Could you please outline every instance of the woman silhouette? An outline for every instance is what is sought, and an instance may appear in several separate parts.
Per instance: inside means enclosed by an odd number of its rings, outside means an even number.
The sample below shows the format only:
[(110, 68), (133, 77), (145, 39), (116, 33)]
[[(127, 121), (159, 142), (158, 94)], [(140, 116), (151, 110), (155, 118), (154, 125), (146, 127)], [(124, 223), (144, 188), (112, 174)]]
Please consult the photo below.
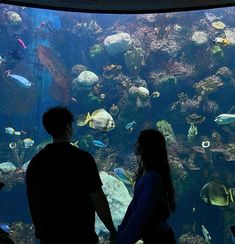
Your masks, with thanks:
[(121, 224), (118, 229), (118, 236), (117, 243), (134, 243), (140, 239), (141, 239), (146, 243), (176, 243), (174, 233), (167, 221), (171, 213), (175, 212), (175, 193), (172, 181), (167, 155), (166, 145), (164, 137), (158, 130), (145, 130), (140, 133), (136, 146), (136, 155), (139, 164), (134, 191), (134, 195)]

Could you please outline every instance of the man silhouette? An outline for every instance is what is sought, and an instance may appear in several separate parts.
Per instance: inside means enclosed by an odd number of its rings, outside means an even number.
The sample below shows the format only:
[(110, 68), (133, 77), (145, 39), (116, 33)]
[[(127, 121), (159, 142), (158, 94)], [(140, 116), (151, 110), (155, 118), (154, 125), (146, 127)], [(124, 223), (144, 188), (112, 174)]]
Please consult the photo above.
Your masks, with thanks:
[(27, 193), (31, 216), (35, 229), (36, 238), (40, 239), (41, 243), (98, 243), (98, 238), (94, 230), (95, 216), (95, 211), (110, 232), (110, 240), (114, 239), (116, 235), (116, 231), (112, 220), (108, 203), (101, 187), (102, 185), (94, 159), (90, 154), (70, 144), (70, 139), (72, 135), (72, 128), (73, 116), (67, 108), (58, 106), (49, 109), (43, 116), (43, 124), (46, 130), (53, 138), (53, 143), (49, 144), (36, 155), (33, 158), (30, 162), (26, 174), (26, 181)]

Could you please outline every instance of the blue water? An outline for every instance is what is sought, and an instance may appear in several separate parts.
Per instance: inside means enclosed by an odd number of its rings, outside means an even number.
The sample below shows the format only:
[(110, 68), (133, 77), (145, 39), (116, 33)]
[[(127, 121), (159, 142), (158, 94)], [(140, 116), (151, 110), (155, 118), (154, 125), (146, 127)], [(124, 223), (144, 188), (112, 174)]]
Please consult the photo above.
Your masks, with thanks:
[[(14, 229), (14, 222), (23, 224), (22, 230), (17, 229), (14, 238), (21, 236), (31, 223), (25, 191), (24, 179), (25, 173), (21, 170), (22, 165), (31, 159), (50, 139), (42, 126), (41, 118), (48, 106), (65, 105), (73, 112), (76, 120), (82, 114), (102, 108), (112, 114), (116, 127), (112, 130), (104, 133), (86, 126), (78, 127), (75, 122), (72, 142), (79, 140), (79, 147), (92, 153), (97, 162), (98, 169), (112, 175), (113, 169), (119, 167), (135, 172), (137, 166), (132, 162), (135, 142), (141, 130), (145, 128), (156, 128), (156, 122), (164, 120), (171, 124), (176, 141), (167, 143), (170, 162), (177, 199), (177, 211), (169, 220), (178, 238), (190, 233), (195, 241), (204, 238), (200, 225), (205, 226), (210, 234), (212, 244), (230, 243), (230, 235), (229, 226), (233, 224), (235, 216), (232, 207), (220, 207), (207, 204), (199, 197), (202, 186), (211, 181), (217, 181), (228, 189), (235, 187), (235, 150), (228, 152), (228, 143), (235, 147), (235, 123), (223, 126), (217, 124), (213, 121), (217, 115), (228, 112), (235, 104), (234, 95), (235, 41), (234, 8), (175, 13), (139, 15), (123, 15), (74, 13), (25, 8), (1, 4), (0, 13), (0, 55), (3, 60), (0, 65), (1, 75), (0, 82), (0, 178), (7, 186), (0, 192), (0, 223), (6, 223)], [(128, 33), (132, 42), (114, 55), (110, 54), (104, 44), (105, 37), (123, 32)], [(98, 83), (86, 88), (80, 84), (74, 87), (74, 81), (84, 69), (94, 72), (98, 77)], [(200, 95), (194, 86), (209, 77), (220, 78), (221, 86), (212, 86), (212, 91)], [(190, 141), (187, 136), (190, 125), (185, 119), (193, 114), (205, 117), (205, 121), (196, 125), (198, 130), (197, 135)], [(6, 75), (7, 70), (26, 78), (33, 84), (31, 88), (25, 89), (12, 82)], [(211, 144), (207, 157), (194, 151), (193, 147), (200, 146), (204, 140), (209, 140)], [(141, 57), (132, 63), (125, 60), (128, 51), (134, 52), (141, 47)], [(146, 87), (149, 92), (144, 99), (138, 92), (131, 96), (129, 88)], [(212, 48), (216, 45), (213, 41), (217, 36), (229, 40), (228, 46), (217, 42), (218, 53), (213, 53)], [(17, 169), (3, 173), (1, 166), (5, 162), (12, 162)], [(9, 147), (10, 142), (16, 142), (20, 162), (17, 161)], [(210, 149), (222, 149), (233, 156), (229, 162), (223, 153), (213, 153)], [(24, 138), (32, 138), (35, 143), (28, 149), (24, 148), (23, 143)], [(5, 127), (11, 127), (22, 134), (18, 136), (5, 133)], [(93, 145), (92, 140), (101, 140), (108, 147), (100, 148)], [(202, 43), (192, 38), (196, 32), (203, 32)], [(19, 18), (17, 23), (9, 17), (10, 11), (16, 12)], [(224, 28), (213, 28), (213, 23), (219, 21), (225, 24)], [(24, 237), (27, 243), (35, 243), (32, 234)], [(130, 131), (124, 127), (133, 120), (137, 122)], [(199, 170), (192, 170), (187, 162), (190, 158)], [(23, 49), (16, 40), (22, 39), (28, 48)], [(110, 109), (114, 105), (118, 106), (119, 112), (115, 115)], [(224, 66), (226, 74), (218, 75), (218, 70)], [(161, 96), (153, 98), (153, 92), (159, 91)], [(74, 65), (80, 65), (80, 71), (74, 72)], [(213, 135), (214, 131), (220, 138), (217, 142)], [(107, 155), (114, 159), (106, 163)], [(169, 76), (173, 76), (175, 81), (170, 81)], [(142, 56), (143, 62), (137, 62)], [(177, 160), (176, 164), (172, 163), (173, 159)], [(167, 81), (159, 83), (163, 78)], [(203, 99), (198, 103), (199, 96)], [(225, 35), (230, 31), (230, 36)]]

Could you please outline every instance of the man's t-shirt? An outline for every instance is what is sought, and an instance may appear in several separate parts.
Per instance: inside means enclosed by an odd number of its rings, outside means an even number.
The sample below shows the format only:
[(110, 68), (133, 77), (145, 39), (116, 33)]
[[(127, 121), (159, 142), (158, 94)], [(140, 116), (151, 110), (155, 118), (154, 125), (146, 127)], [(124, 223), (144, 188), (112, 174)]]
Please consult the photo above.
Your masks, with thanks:
[(55, 143), (49, 144), (34, 157), (29, 164), (26, 174), (26, 182), (27, 192), (32, 219), (34, 224), (36, 237), (45, 241), (57, 241), (92, 242), (98, 242), (98, 238), (94, 230), (95, 216), (95, 211), (88, 193), (98, 191), (102, 185), (94, 159), (89, 153), (72, 146), (69, 142), (64, 143)]

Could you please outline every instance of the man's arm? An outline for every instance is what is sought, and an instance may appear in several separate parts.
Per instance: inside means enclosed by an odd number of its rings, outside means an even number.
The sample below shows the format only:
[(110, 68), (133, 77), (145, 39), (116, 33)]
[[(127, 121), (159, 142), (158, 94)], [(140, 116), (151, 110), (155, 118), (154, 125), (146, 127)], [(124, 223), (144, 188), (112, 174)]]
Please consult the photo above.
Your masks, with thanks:
[(106, 197), (101, 187), (98, 191), (94, 192), (90, 192), (89, 195), (91, 199), (96, 212), (101, 220), (109, 231), (111, 235), (110, 239), (114, 239), (116, 236), (116, 232), (117, 234), (115, 227), (113, 223), (111, 214), (108, 202)]

